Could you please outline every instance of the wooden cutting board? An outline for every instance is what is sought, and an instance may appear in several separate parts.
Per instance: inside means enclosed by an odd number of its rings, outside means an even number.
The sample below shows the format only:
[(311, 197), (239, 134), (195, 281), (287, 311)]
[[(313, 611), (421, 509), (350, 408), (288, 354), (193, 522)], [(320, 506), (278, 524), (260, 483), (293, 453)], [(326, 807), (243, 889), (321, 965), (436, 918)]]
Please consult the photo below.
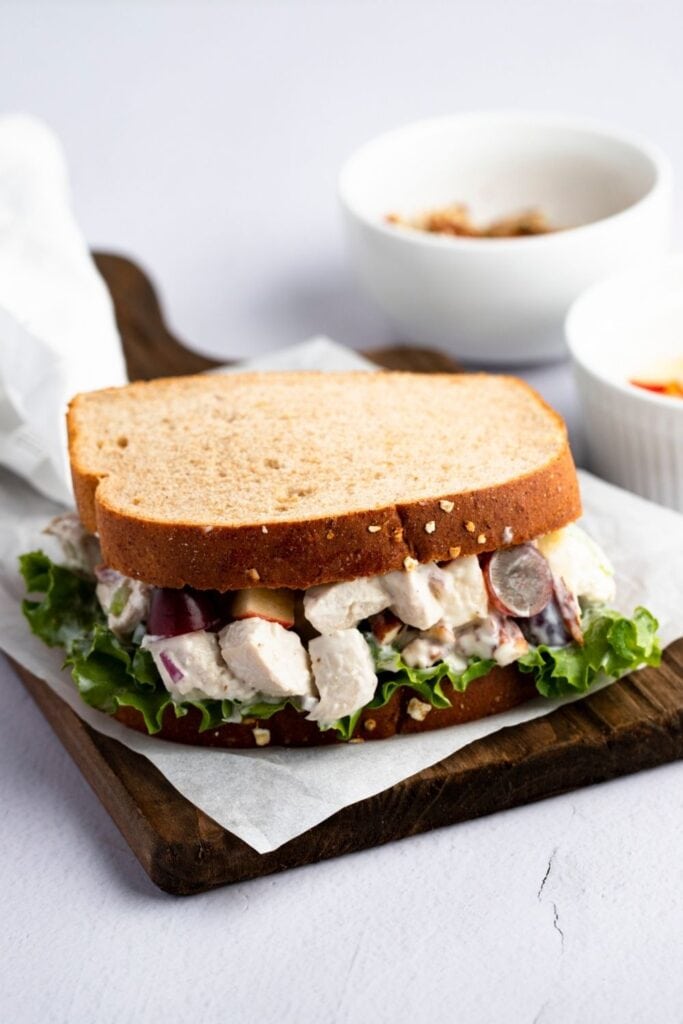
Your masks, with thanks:
[[(45, 684), (15, 663), (17, 672), (123, 834), (149, 876), (160, 888), (175, 894), (189, 894), (310, 863), (498, 811), (678, 759), (683, 755), (683, 638), (667, 648), (661, 668), (646, 669), (582, 701), (547, 716), (487, 737), (382, 793), (343, 810), (272, 853), (261, 856), (181, 796), (146, 759), (86, 726)], [(131, 379), (198, 372), (216, 364), (181, 345), (166, 329), (153, 288), (139, 267), (119, 257), (98, 254), (95, 259), (112, 293)], [(428, 372), (458, 369), (446, 356), (423, 350), (396, 348), (370, 354), (382, 366)]]

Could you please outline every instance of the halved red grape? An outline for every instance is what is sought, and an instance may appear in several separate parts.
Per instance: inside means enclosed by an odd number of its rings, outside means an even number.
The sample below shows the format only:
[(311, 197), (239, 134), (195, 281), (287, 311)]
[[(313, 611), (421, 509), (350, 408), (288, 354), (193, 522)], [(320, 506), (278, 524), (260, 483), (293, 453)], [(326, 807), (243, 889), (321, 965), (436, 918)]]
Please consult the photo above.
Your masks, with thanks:
[(150, 635), (166, 637), (179, 635), (199, 630), (216, 628), (222, 621), (216, 598), (213, 594), (189, 589), (155, 588), (152, 592), (149, 614), (147, 620), (147, 630)]
[(539, 613), (549, 602), (553, 593), (553, 582), (550, 568), (546, 560), (532, 544), (523, 544), (497, 551), (489, 558), (484, 567), (484, 573), (488, 591), (493, 605), (505, 615), (516, 617), (530, 617)]

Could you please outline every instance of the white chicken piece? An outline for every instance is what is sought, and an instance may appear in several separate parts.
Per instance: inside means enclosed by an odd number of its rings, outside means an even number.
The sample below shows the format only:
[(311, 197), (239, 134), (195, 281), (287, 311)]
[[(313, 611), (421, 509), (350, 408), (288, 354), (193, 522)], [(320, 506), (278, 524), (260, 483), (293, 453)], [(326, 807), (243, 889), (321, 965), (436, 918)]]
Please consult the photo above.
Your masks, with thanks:
[(99, 565), (94, 571), (97, 580), (96, 593), (97, 600), (107, 616), (107, 625), (117, 637), (122, 638), (131, 634), (140, 623), (146, 620), (149, 610), (151, 594), (151, 587), (140, 581), (129, 578), (110, 568)]
[(488, 614), (488, 596), (483, 574), (476, 555), (458, 557), (441, 568), (439, 576), (435, 579), (435, 586), (442, 609), (443, 623), (456, 628), (478, 619), (484, 619)]
[(314, 694), (313, 682), (307, 653), (297, 633), (286, 629), (282, 625), (260, 618), (251, 618), (232, 622), (219, 632), (220, 649), (226, 664), (231, 673), (258, 692), (270, 697), (308, 696)]
[(101, 562), (101, 554), (98, 539), (85, 529), (76, 513), (66, 513), (52, 519), (43, 532), (56, 538), (64, 556), (62, 564), (67, 568), (73, 571), (80, 572), (92, 577), (96, 566)]
[(319, 633), (326, 634), (355, 627), (360, 621), (386, 609), (390, 603), (390, 599), (382, 583), (381, 578), (372, 577), (332, 584), (326, 584), (310, 588), (304, 595), (304, 613), (306, 618)]
[(150, 651), (165, 687), (176, 701), (211, 699), (248, 699), (254, 696), (254, 690), (247, 691), (231, 674), (221, 656), (217, 636), (204, 630), (200, 630), (172, 637), (162, 638), (144, 637), (141, 646)]
[(560, 577), (575, 598), (583, 598), (587, 603), (599, 604), (612, 602), (615, 595), (614, 571), (607, 557), (596, 542), (574, 523), (566, 527), (541, 537), (536, 542), (537, 548), (547, 560), (554, 575)]
[(442, 625), (437, 625), (411, 640), (401, 651), (402, 658), (409, 667), (421, 669), (430, 667), (439, 661), (448, 661), (454, 667), (464, 670), (468, 663), (454, 654), (454, 633), (450, 628)]
[(434, 591), (435, 583), (440, 579), (441, 571), (433, 562), (416, 566), (412, 571), (396, 571), (388, 574), (381, 578), (385, 591), (389, 594), (391, 611), (403, 622), (420, 630), (425, 630), (436, 624), (442, 617), (442, 606)]
[(307, 717), (311, 720), (329, 724), (356, 711), (372, 700), (377, 684), (377, 678), (369, 646), (357, 629), (346, 629), (315, 638), (309, 642), (309, 651), (316, 686), (320, 695), (320, 700)]
[(467, 658), (476, 657), (495, 660), (498, 665), (503, 666), (510, 664), (523, 655), (528, 649), (528, 644), (516, 623), (502, 616), (495, 611), (482, 620), (463, 628), (455, 635), (455, 651)]

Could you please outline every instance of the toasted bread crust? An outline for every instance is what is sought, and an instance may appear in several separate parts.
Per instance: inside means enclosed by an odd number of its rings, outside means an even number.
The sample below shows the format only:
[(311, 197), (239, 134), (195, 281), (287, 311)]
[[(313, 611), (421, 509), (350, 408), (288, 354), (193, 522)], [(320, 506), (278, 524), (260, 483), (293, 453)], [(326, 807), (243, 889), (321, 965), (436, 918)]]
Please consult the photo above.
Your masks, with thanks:
[(481, 553), (512, 543), (517, 544), (564, 526), (581, 515), (578, 481), (562, 420), (523, 382), (514, 381), (514, 387), (528, 390), (533, 407), (541, 409), (557, 438), (552, 454), (532, 471), (492, 486), (466, 492), (440, 493), (423, 500), (352, 511), (343, 514), (267, 521), (254, 508), (254, 523), (206, 525), (184, 521), (171, 522), (117, 506), (107, 499), (108, 472), (96, 472), (81, 457), (79, 408), (90, 396), (78, 396), (70, 406), (68, 420), (73, 482), (79, 514), (87, 529), (98, 532), (105, 562), (122, 573), (157, 586), (177, 588), (187, 585), (200, 589), (231, 590), (253, 586), (304, 589), (317, 584), (382, 574), (409, 566), (407, 558), (423, 562), (449, 560), (459, 554)]
[[(353, 740), (385, 739), (395, 735), (418, 733), (481, 719), (510, 709), (533, 698), (537, 693), (531, 676), (523, 674), (512, 664), (504, 668), (495, 667), (485, 676), (473, 681), (464, 693), (455, 692), (448, 683), (443, 685), (444, 692), (453, 705), (449, 708), (441, 709), (431, 708), (422, 720), (410, 716), (409, 704), (416, 694), (407, 687), (400, 688), (383, 708), (364, 710), (356, 729)], [(198, 731), (200, 716), (198, 711), (191, 708), (186, 716), (177, 719), (172, 708), (167, 709), (158, 738), (186, 744), (219, 748), (251, 748), (257, 746), (254, 728), (269, 730), (268, 746), (320, 746), (343, 742), (334, 730), (321, 731), (315, 722), (308, 721), (303, 714), (289, 707), (265, 720), (250, 719), (238, 724), (229, 724), (202, 733)], [(143, 733), (147, 732), (141, 714), (133, 708), (120, 708), (114, 716), (125, 725)]]
[[(324, 519), (271, 524), (265, 534), (260, 526), (216, 527), (208, 533), (201, 527), (185, 524), (170, 525), (131, 518), (98, 503), (95, 524), (106, 563), (128, 576), (162, 587), (231, 590), (252, 586), (301, 589), (328, 582), (378, 575), (404, 568), (408, 557), (421, 563), (450, 560), (456, 548), (461, 556), (495, 550), (511, 542), (518, 544), (567, 525), (581, 515), (580, 495), (572, 457), (568, 447), (560, 456), (537, 473), (482, 491), (441, 496), (430, 501)], [(426, 533), (425, 524), (439, 517), (439, 533)], [(453, 512), (445, 515), (438, 502), (443, 499), (453, 501)], [(381, 525), (380, 532), (368, 532), (369, 525)], [(74, 473), (77, 499), (81, 488)], [(475, 531), (468, 530), (466, 524), (474, 524)]]

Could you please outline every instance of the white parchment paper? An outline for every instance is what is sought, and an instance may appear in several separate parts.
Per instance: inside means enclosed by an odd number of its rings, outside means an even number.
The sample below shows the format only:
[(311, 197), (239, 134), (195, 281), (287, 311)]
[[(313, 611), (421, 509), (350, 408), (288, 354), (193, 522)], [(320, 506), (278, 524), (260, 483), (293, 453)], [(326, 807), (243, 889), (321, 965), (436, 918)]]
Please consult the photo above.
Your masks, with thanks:
[[(0, 470), (0, 647), (49, 685), (89, 724), (149, 758), (183, 795), (262, 854), (274, 849), (346, 806), (380, 792), (485, 735), (544, 714), (563, 704), (540, 698), (512, 711), (481, 721), (424, 734), (368, 743), (310, 750), (262, 749), (250, 751), (230, 751), (190, 748), (139, 735), (82, 703), (67, 674), (60, 671), (62, 652), (49, 649), (31, 635), (19, 607), (23, 587), (16, 568), (17, 554), (47, 543), (41, 528), (59, 508), (11, 475)], [(607, 484), (581, 472), (586, 527), (611, 556), (618, 574), (618, 606), (629, 613), (636, 604), (644, 603), (658, 616), (665, 644), (683, 634), (683, 517)]]

